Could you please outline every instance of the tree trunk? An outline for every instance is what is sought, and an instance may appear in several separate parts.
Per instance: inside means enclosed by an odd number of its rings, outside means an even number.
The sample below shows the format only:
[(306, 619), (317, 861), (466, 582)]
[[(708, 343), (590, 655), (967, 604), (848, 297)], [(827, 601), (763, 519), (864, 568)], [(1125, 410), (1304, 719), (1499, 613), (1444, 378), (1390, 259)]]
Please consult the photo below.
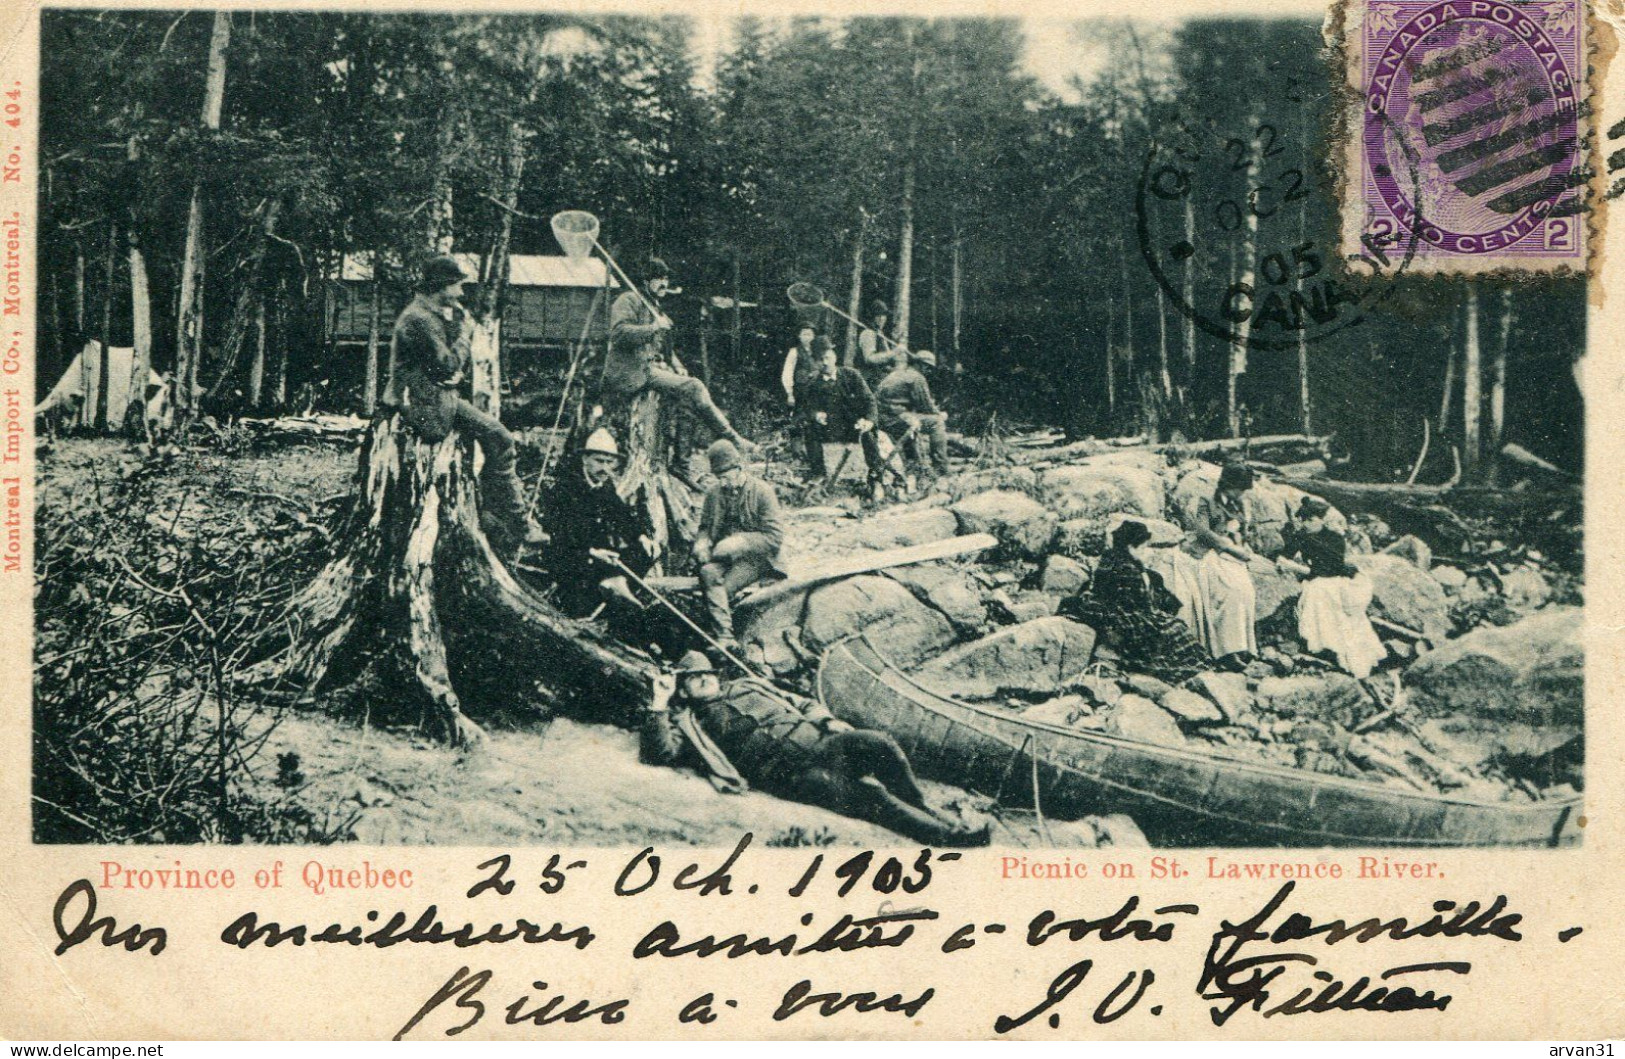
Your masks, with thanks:
[[(151, 301), (145, 262), (136, 225), (133, 209), (127, 227), (127, 233), (132, 315), (132, 359), (129, 392), (138, 405), (142, 427), (145, 432), (146, 390), (152, 367)], [(135, 172), (141, 156), (141, 146), (137, 136), (133, 135), (128, 139), (126, 155), (131, 174)], [(143, 110), (139, 102), (135, 110), (138, 120)]]
[[(1247, 371), (1248, 345), (1251, 327), (1251, 312), (1238, 323), (1227, 371), (1227, 411), (1230, 437), (1240, 437), (1242, 426), (1237, 398), (1238, 378)], [(1255, 282), (1255, 267), (1258, 218), (1257, 213), (1250, 209), (1246, 211), (1244, 235), (1240, 249), (1239, 287), (1249, 294), (1248, 305), (1250, 310), (1252, 305), (1251, 295)], [(1252, 187), (1257, 175), (1257, 158), (1251, 158), (1246, 170), (1246, 187)]]
[(425, 212), (424, 242), (430, 254), (448, 254), (453, 252), (455, 227), (450, 162), (456, 135), (457, 115), (453, 106), (448, 103), (443, 106), (436, 128), (434, 174), (431, 184), (429, 205)]
[(219, 351), (221, 366), (217, 377), (207, 394), (210, 399), (214, 398), (231, 378), (251, 321), (253, 305), (257, 296), (265, 257), (271, 238), (274, 234), (281, 208), (281, 202), (274, 199), (265, 204), (261, 217), (259, 235), (251, 249), (239, 280), (238, 295)]
[[(193, 418), (197, 410), (196, 390), (203, 347), (203, 301), (206, 255), (203, 243), (204, 213), (202, 198), (202, 182), (201, 178), (192, 184), (182, 270), (177, 325), (177, 345), (174, 395), (178, 421), (183, 424)], [(226, 54), (230, 39), (231, 14), (221, 11), (214, 14), (202, 117), (203, 127), (214, 131), (220, 127), (226, 71)]]
[(1158, 327), (1158, 358), (1159, 380), (1162, 398), (1166, 401), (1171, 400), (1173, 391), (1170, 366), (1165, 296), (1160, 285), (1156, 289), (1156, 300)]
[[(860, 225), (854, 241), (853, 256), (848, 304), (848, 315), (853, 319), (861, 319), (861, 305), (865, 247), (870, 219), (866, 210), (860, 209)], [(858, 333), (856, 324), (848, 319), (842, 362), (845, 366), (850, 367), (855, 363)]]
[(144, 256), (133, 228), (128, 234), (132, 313), (132, 338), (133, 350), (130, 391), (133, 400), (139, 394), (144, 424), (146, 387), (152, 371), (152, 336), (150, 291)]
[(92, 427), (99, 433), (109, 432), (109, 415), (111, 383), (111, 345), (112, 309), (116, 284), (115, 268), (117, 259), (118, 231), (116, 223), (110, 223), (104, 265), (104, 285), (101, 326), (100, 360)]
[(954, 218), (951, 265), (952, 353), (952, 364), (955, 371), (959, 371), (962, 363), (961, 347), (963, 312), (963, 286), (962, 239), (959, 233), (957, 213)]
[(896, 341), (906, 348), (909, 344), (914, 234), (914, 204), (916, 173), (914, 157), (914, 124), (911, 116), (906, 159), (904, 165), (897, 281), (894, 301), (896, 302), (894, 328)]
[(1478, 290), (1476, 280), (1467, 283), (1466, 320), (1462, 370), (1463, 382), (1463, 459), (1464, 471), (1470, 480), (1475, 476), (1480, 460), (1481, 371), (1481, 352), (1479, 334)]
[[(1182, 313), (1184, 320), (1184, 351), (1188, 374), (1187, 379), (1194, 375), (1196, 360), (1196, 324), (1193, 316), (1188, 313)], [(1183, 282), (1183, 305), (1194, 306), (1194, 253), (1185, 259)], [(1185, 204), (1185, 237), (1187, 244), (1194, 245), (1194, 208), (1191, 196), (1187, 196)]]
[(82, 244), (76, 242), (75, 247), (74, 323), (76, 341), (82, 343), (85, 336), (86, 286), (86, 272), (85, 257)]
[(1446, 350), (1446, 363), (1439, 415), (1439, 433), (1441, 440), (1446, 437), (1451, 421), (1452, 399), (1454, 389), (1458, 355), (1455, 343), (1451, 341)]
[(287, 289), (285, 283), (278, 285), (275, 320), (277, 324), (276, 330), (277, 360), (276, 382), (273, 399), (276, 408), (281, 409), (286, 405), (291, 343), (287, 325), (286, 306)]
[(255, 350), (250, 370), (249, 389), (249, 406), (257, 411), (262, 404), (265, 372), (266, 337), (266, 314), (264, 298), (263, 294), (255, 299)]
[(369, 323), (363, 399), (363, 413), (369, 420), (375, 414), (377, 407), (379, 375), (379, 347), (381, 320), (382, 250), (374, 250), (372, 280), (369, 307)]
[[(1488, 451), (1498, 453), (1502, 450), (1504, 432), (1505, 394), (1510, 336), (1513, 320), (1512, 286), (1508, 284), (1503, 286), (1500, 293), (1500, 313), (1498, 343), (1492, 362), (1489, 402), (1490, 417)], [(1492, 460), (1489, 465), (1492, 483), (1498, 469), (1498, 461)]]
[(538, 709), (552, 691), (575, 691), (632, 712), (646, 697), (654, 669), (646, 658), (613, 642), (588, 623), (568, 620), (518, 580), (493, 552), (479, 525), (476, 481), (469, 452), (455, 435), (435, 445), (418, 439), (393, 414), (374, 421), (359, 452), (356, 501), (341, 539), (346, 547), (293, 601), (284, 629), (299, 631), (296, 638), (262, 642), (261, 660), (244, 674), (243, 682), (302, 701), (331, 694), (374, 717), (398, 721), (415, 716), (425, 728), (459, 747), (479, 741), (483, 732), (466, 714)]

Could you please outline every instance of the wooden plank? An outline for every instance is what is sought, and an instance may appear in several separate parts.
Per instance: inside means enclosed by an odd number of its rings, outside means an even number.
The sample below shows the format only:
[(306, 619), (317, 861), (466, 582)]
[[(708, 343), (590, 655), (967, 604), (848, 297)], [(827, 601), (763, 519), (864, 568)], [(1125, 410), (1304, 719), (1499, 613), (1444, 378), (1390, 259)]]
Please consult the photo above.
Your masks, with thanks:
[(998, 542), (994, 535), (982, 533), (956, 537), (926, 544), (842, 557), (806, 568), (785, 580), (770, 584), (736, 602), (735, 607), (756, 607), (827, 581), (902, 566), (980, 552), (996, 546)]

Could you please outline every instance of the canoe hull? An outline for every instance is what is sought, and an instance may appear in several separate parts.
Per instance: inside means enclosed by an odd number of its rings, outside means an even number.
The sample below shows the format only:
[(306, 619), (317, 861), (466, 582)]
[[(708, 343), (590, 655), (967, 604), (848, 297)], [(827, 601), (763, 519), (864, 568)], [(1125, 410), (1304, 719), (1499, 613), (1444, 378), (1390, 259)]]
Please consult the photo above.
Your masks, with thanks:
[(1476, 802), (1291, 769), (1233, 761), (1194, 750), (1157, 746), (1103, 733), (1032, 722), (998, 709), (950, 699), (923, 688), (885, 661), (860, 637), (832, 646), (821, 664), (817, 691), (832, 711), (851, 724), (891, 732), (924, 775), (989, 794), (1008, 804), (1037, 805), (1044, 815), (1057, 819), (1117, 812), (1129, 813), (1155, 845), (1173, 847), (1232, 845), (1307, 846), (1538, 847), (1576, 843), (1579, 799), (1520, 804)]

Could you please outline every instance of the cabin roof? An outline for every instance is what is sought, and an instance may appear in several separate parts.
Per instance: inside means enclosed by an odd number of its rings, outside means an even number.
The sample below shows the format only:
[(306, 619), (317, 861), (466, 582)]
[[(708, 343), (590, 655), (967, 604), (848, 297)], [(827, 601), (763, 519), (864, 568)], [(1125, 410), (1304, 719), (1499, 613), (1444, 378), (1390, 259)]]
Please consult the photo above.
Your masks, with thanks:
[[(605, 286), (606, 267), (603, 261), (595, 257), (573, 258), (562, 255), (510, 255), (510, 287), (574, 288), (595, 289)], [(369, 282), (372, 277), (372, 255), (368, 253), (346, 254), (342, 259), (341, 280), (347, 282)], [(479, 275), (479, 254), (455, 254), (458, 260), (470, 275)], [(611, 276), (609, 286), (617, 288), (621, 285)]]

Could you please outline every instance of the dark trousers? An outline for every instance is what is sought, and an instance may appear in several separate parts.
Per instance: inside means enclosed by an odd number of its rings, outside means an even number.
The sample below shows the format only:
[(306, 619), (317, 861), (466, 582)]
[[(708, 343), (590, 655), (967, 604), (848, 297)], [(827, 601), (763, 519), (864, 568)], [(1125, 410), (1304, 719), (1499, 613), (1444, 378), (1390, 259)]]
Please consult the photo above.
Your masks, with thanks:
[(903, 750), (891, 736), (880, 732), (860, 729), (824, 736), (813, 750), (813, 762), (795, 781), (792, 797), (881, 825), (917, 842), (942, 846), (985, 844), (986, 836), (939, 815), (929, 807)]
[(824, 454), (824, 445), (831, 443), (849, 443), (855, 440), (859, 442), (871, 480), (878, 476), (880, 468), (880, 457), (874, 429), (857, 435), (849, 425), (844, 427), (835, 423), (819, 424), (813, 416), (808, 416), (801, 425), (807, 457), (813, 475), (820, 478), (827, 477), (830, 472)]
[(735, 433), (726, 416), (715, 403), (703, 381), (695, 377), (681, 374), (662, 364), (650, 364), (648, 388), (680, 403), (702, 420), (719, 436), (730, 437)]
[(451, 389), (443, 388), (427, 392), (414, 388), (410, 404), (404, 410), (405, 419), (426, 441), (439, 442), (454, 430), (479, 444), (484, 457), (480, 482), (485, 514), (506, 533), (523, 537), (527, 508), (516, 468), (515, 438), (497, 418), (479, 409)]

